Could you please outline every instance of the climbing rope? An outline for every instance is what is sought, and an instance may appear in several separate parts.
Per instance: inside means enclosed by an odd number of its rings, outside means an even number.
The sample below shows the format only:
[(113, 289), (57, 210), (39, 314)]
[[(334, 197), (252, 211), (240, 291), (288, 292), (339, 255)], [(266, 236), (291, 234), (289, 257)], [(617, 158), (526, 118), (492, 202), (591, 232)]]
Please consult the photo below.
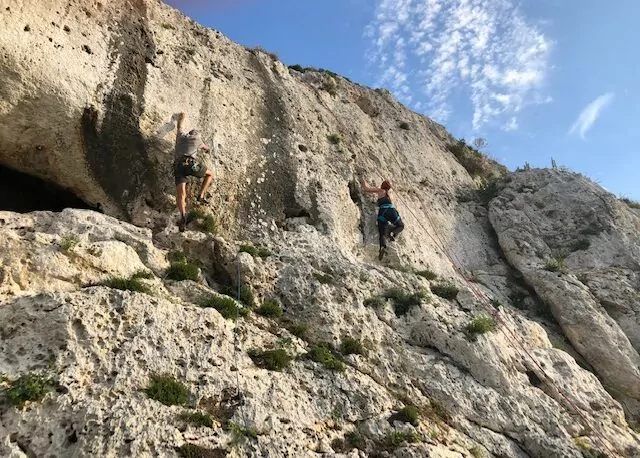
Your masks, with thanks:
[[(492, 306), (490, 298), (468, 278), (456, 256), (449, 253), (436, 231), (431, 231), (425, 227), (409, 206), (405, 204), (398, 194), (398, 200), (409, 212), (435, 245), (447, 258), (456, 272), (463, 280), (472, 294), (480, 304), (500, 325), (500, 330), (505, 333), (505, 337), (510, 338), (516, 345), (515, 350), (523, 360), (529, 359), (539, 372), (538, 376), (557, 392), (567, 411), (574, 411), (581, 419), (586, 430), (591, 431), (605, 449), (615, 456), (616, 452), (611, 449), (606, 439), (597, 428), (594, 428), (588, 418), (584, 414), (555, 382), (526, 347), (521, 339), (512, 331), (507, 323), (502, 317), (499, 310)], [(400, 174), (404, 177), (402, 165), (387, 143), (383, 141), (391, 155), (399, 166)], [(429, 215), (425, 213), (427, 219), (431, 227), (435, 227)], [(418, 239), (418, 244), (422, 250), (422, 243)], [(423, 205), (426, 203), (420, 200)]]
[[(240, 372), (238, 354), (240, 341), (238, 332), (239, 320), (235, 320), (233, 331), (234, 335), (234, 343), (233, 354), (236, 379), (236, 391), (239, 402), (238, 409), (239, 409), (243, 428), (247, 428), (247, 424), (246, 413), (244, 407), (245, 404), (244, 393), (241, 389)], [(241, 278), (240, 271), (239, 252), (236, 256), (236, 281), (237, 285), (236, 298), (237, 302), (240, 303), (241, 293)]]

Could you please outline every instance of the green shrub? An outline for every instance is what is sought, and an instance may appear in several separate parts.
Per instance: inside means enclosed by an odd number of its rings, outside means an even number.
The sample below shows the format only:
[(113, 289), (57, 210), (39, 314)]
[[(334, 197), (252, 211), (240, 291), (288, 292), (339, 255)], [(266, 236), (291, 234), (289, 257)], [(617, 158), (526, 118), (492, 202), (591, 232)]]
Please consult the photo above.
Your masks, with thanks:
[(9, 382), (9, 386), (5, 391), (5, 396), (10, 404), (19, 408), (22, 408), (26, 402), (39, 402), (44, 398), (46, 394), (52, 391), (56, 387), (52, 379), (41, 374), (31, 373), (21, 375), (18, 379)]
[(478, 187), (477, 193), (480, 203), (486, 206), (492, 200), (504, 189), (504, 185), (501, 180), (493, 178), (488, 180), (484, 180)]
[(202, 219), (207, 216), (207, 213), (205, 209), (201, 207), (195, 207), (197, 208), (192, 208), (187, 214), (187, 219), (188, 221), (192, 221)]
[(293, 65), (288, 66), (289, 69), (297, 71), (303, 73), (305, 72), (305, 70), (301, 65), (297, 64)]
[(139, 270), (131, 276), (131, 279), (153, 279), (154, 277), (154, 273), (150, 271), (144, 270)]
[(213, 295), (206, 298), (201, 305), (205, 308), (213, 308), (221, 314), (224, 319), (235, 320), (242, 316), (246, 316), (248, 314), (248, 310), (239, 306), (237, 302), (230, 297), (226, 296), (215, 296)]
[(172, 24), (166, 23), (162, 23), (161, 26), (163, 29), (170, 30), (175, 30), (175, 28)]
[(412, 424), (414, 426), (418, 426), (419, 422), (419, 418), (420, 416), (419, 411), (417, 407), (413, 405), (409, 405), (402, 408), (398, 413), (396, 417), (399, 421)]
[(228, 454), (225, 450), (217, 448), (215, 449), (210, 449), (199, 446), (195, 444), (187, 443), (176, 449), (178, 455), (183, 458), (220, 458), (225, 456)]
[(430, 404), (426, 410), (426, 413), (428, 417), (435, 421), (441, 421), (447, 424), (451, 423), (452, 419), (451, 415), (448, 411), (442, 404), (435, 400), (431, 399)]
[(327, 139), (331, 144), (338, 145), (342, 140), (341, 136), (338, 134), (331, 134), (327, 136)]
[(211, 215), (206, 215), (199, 223), (199, 228), (204, 232), (206, 232), (214, 234), (217, 232), (217, 226), (215, 218)]
[(408, 443), (417, 443), (422, 441), (422, 439), (417, 433), (413, 432), (398, 431), (394, 431), (387, 434), (383, 440), (383, 445), (391, 449), (394, 449)]
[(336, 81), (331, 77), (327, 77), (323, 83), (322, 85), (322, 89), (329, 93), (330, 95), (335, 96), (336, 96), (338, 91), (337, 92), (338, 87)]
[(280, 349), (261, 351), (256, 349), (252, 349), (248, 353), (254, 363), (259, 367), (269, 370), (276, 371), (280, 371), (289, 366), (293, 358), (284, 349)]
[(475, 446), (469, 449), (469, 453), (475, 458), (484, 458), (487, 456), (482, 448), (478, 446)]
[(363, 305), (367, 307), (375, 308), (379, 308), (384, 307), (386, 303), (385, 299), (379, 296), (375, 296), (364, 300)]
[(565, 263), (564, 258), (560, 257), (556, 257), (551, 259), (547, 261), (544, 267), (545, 270), (552, 272), (561, 272), (563, 271), (565, 267)]
[(329, 343), (320, 343), (312, 346), (306, 356), (313, 361), (319, 363), (324, 367), (329, 370), (340, 372), (345, 371), (345, 364), (336, 353)]
[(236, 444), (242, 442), (248, 439), (251, 440), (256, 440), (258, 436), (258, 431), (253, 428), (244, 427), (238, 424), (233, 422), (228, 422), (228, 429), (231, 431), (233, 438), (231, 443)]
[(177, 405), (184, 406), (189, 402), (190, 393), (187, 387), (173, 377), (168, 375), (152, 375), (149, 386), (144, 390), (148, 397), (161, 403), (168, 406)]
[(260, 46), (256, 46), (251, 50), (255, 53), (263, 53), (269, 56), (272, 60), (276, 61), (279, 60), (279, 59), (276, 53), (269, 51), (264, 48)]
[(257, 310), (256, 308), (256, 313), (262, 316), (272, 318), (280, 318), (283, 314), (283, 310), (277, 301), (273, 300), (268, 300), (263, 302), (263, 303)]
[(366, 440), (361, 434), (356, 431), (352, 431), (345, 434), (344, 439), (337, 438), (332, 441), (331, 446), (334, 451), (338, 453), (346, 453), (353, 449), (357, 449), (362, 451), (366, 451)]
[(591, 241), (587, 238), (581, 238), (573, 243), (571, 247), (572, 251), (582, 251), (586, 250), (590, 247)]
[(212, 417), (208, 414), (200, 412), (186, 412), (180, 414), (178, 418), (185, 422), (199, 427), (203, 427), (212, 428), (214, 423)]
[(72, 252), (79, 242), (79, 238), (75, 235), (71, 234), (68, 234), (63, 237), (60, 241), (59, 245), (62, 250), (67, 253)]
[(431, 291), (436, 295), (442, 298), (449, 300), (453, 300), (458, 296), (459, 290), (453, 283), (449, 282), (442, 282), (431, 286)]
[(169, 268), (166, 273), (167, 277), (172, 280), (181, 281), (188, 280), (197, 281), (199, 277), (199, 269), (196, 265), (186, 261), (184, 262), (172, 262)]
[(170, 251), (167, 256), (167, 260), (171, 263), (186, 263), (189, 261), (188, 260), (185, 253), (181, 251), (179, 251), (173, 250), (175, 251)]
[(315, 272), (314, 271), (313, 276), (319, 283), (324, 284), (334, 284), (335, 280), (334, 276), (328, 273), (322, 272)]
[(482, 314), (475, 317), (465, 328), (466, 332), (470, 335), (473, 336), (490, 332), (496, 330), (496, 324), (493, 318), (483, 314)]
[(344, 355), (356, 354), (359, 355), (365, 355), (366, 351), (361, 341), (350, 337), (345, 337), (342, 341), (340, 348), (340, 352)]
[(306, 336), (308, 331), (308, 325), (301, 323), (290, 323), (287, 327), (287, 328), (291, 334), (303, 340)]
[(257, 257), (264, 258), (270, 257), (272, 253), (267, 248), (263, 247), (256, 247), (252, 245), (244, 244), (239, 247), (239, 252), (244, 252), (249, 254), (255, 258)]
[(399, 124), (399, 128), (405, 130), (410, 130), (410, 124), (407, 122), (402, 122)]
[(426, 297), (426, 295), (422, 292), (413, 293), (409, 294), (400, 288), (391, 288), (384, 293), (384, 298), (392, 300), (394, 306), (394, 310), (397, 317), (404, 316), (415, 306), (419, 306)]
[(415, 274), (424, 278), (429, 281), (432, 281), (437, 279), (438, 278), (437, 274), (432, 271), (428, 269), (423, 269), (425, 270), (420, 270), (415, 272)]
[(140, 277), (136, 276), (139, 274), (135, 274), (129, 278), (117, 277), (113, 277), (105, 281), (102, 285), (111, 288), (126, 291), (139, 292), (143, 293), (150, 294), (151, 292), (150, 288), (142, 282), (141, 283)]

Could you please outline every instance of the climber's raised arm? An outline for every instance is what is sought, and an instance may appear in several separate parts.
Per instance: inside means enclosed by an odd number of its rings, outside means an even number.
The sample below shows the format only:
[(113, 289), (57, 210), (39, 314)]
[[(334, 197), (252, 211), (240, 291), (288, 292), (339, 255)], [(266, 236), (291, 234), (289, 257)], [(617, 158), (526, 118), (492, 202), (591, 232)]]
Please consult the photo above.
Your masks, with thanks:
[(379, 193), (384, 190), (376, 187), (369, 187), (365, 179), (363, 177), (360, 182), (362, 190), (365, 192), (372, 193)]
[(177, 115), (176, 121), (177, 119), (177, 128), (176, 141), (176, 145), (183, 132), (183, 125), (186, 118), (186, 113), (182, 112)]

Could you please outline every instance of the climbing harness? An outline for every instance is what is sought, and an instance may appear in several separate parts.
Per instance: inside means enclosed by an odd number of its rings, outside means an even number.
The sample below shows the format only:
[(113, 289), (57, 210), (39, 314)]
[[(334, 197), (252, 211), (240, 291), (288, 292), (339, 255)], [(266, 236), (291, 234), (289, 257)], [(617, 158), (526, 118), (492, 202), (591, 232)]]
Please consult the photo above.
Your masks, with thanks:
[(387, 211), (391, 209), (396, 210), (396, 208), (393, 204), (384, 204), (377, 207), (383, 212), (379, 212), (377, 219), (379, 222), (396, 224), (401, 219), (400, 215), (396, 212), (396, 218), (392, 221), (388, 219), (385, 215), (386, 215)]

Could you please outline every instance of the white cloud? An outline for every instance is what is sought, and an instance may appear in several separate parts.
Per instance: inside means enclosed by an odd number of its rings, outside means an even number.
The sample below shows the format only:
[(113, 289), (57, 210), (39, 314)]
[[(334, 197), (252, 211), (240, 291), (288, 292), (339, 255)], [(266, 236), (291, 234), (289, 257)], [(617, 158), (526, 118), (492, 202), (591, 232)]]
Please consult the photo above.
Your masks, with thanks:
[(603, 109), (607, 107), (614, 99), (614, 93), (607, 93), (598, 97), (586, 106), (581, 112), (569, 131), (569, 134), (573, 134), (578, 133), (582, 139), (585, 139), (586, 133), (590, 130), (601, 114)]
[(473, 128), (477, 130), (488, 123), (495, 122), (512, 130), (518, 128), (517, 115), (527, 105), (542, 103), (546, 98), (540, 92), (547, 72), (551, 43), (535, 26), (528, 23), (514, 0), (377, 0), (374, 20), (367, 28), (367, 35), (371, 41), (369, 60), (379, 77), (375, 84), (388, 87), (405, 103), (421, 101), (421, 106), (426, 113), (444, 122), (453, 110), (452, 100), (462, 95), (471, 101)]

